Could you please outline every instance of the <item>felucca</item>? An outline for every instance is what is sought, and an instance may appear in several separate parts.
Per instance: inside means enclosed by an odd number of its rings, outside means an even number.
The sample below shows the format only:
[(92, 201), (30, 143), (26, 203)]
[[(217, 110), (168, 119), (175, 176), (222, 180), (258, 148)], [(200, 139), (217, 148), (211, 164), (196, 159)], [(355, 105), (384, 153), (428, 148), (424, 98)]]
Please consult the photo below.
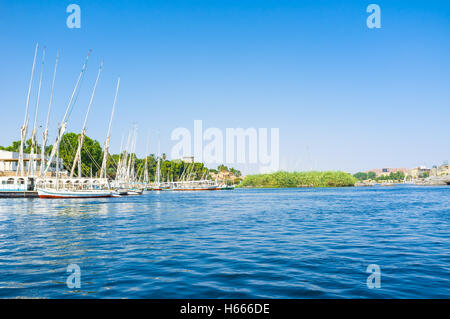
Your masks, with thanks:
[[(78, 78), (63, 119), (58, 129), (58, 135), (50, 156), (50, 161), (47, 165), (46, 169), (43, 173), (44, 178), (40, 182), (40, 186), (36, 188), (40, 198), (93, 198), (112, 197), (113, 193), (109, 188), (107, 179), (101, 182), (101, 179), (83, 178), (81, 167), (81, 150), (85, 136), (87, 120), (93, 101), (98, 82), (103, 66), (103, 60), (100, 66), (89, 103), (82, 130), (79, 138), (77, 150), (73, 163), (69, 179), (60, 179), (59, 174), (57, 174), (55, 182), (46, 179), (45, 176), (52, 158), (59, 153), (59, 147), (67, 124), (68, 116), (73, 106), (73, 102), (77, 92), (80, 81), (84, 75), (91, 51), (90, 50)], [(78, 179), (73, 178), (76, 168), (78, 168)]]

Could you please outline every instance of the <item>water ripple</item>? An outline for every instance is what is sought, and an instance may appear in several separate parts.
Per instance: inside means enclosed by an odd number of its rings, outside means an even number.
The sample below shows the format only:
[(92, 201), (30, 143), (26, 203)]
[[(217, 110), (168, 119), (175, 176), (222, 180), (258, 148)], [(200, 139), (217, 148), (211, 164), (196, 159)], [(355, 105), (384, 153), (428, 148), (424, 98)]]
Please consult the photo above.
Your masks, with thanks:
[[(393, 188), (291, 189), (240, 190), (216, 192), (174, 193), (170, 192), (152, 193), (143, 196), (90, 200), (3, 199), (0, 208), (0, 297), (7, 298), (291, 298), (450, 298), (450, 187), (414, 187), (402, 186)], [(366, 268), (370, 264), (379, 264), (382, 274), (381, 289), (368, 289)], [(80, 265), (82, 285), (81, 289), (69, 289), (66, 284), (68, 265), (74, 263)]]

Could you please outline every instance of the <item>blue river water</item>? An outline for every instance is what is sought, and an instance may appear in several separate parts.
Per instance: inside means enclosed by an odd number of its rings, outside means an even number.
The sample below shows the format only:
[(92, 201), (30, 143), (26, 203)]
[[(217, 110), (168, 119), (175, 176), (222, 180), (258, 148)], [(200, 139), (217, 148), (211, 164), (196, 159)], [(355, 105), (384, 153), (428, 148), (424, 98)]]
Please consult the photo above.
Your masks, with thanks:
[[(142, 196), (105, 199), (46, 199), (0, 199), (0, 298), (300, 298), (450, 298), (450, 187), (394, 186), (388, 187), (304, 189), (240, 189), (229, 191), (183, 192), (150, 192)], [(80, 266), (80, 288), (69, 288), (65, 282), (70, 274), (66, 269), (71, 263)], [(380, 287), (369, 289), (367, 267), (373, 263), (380, 267)]]

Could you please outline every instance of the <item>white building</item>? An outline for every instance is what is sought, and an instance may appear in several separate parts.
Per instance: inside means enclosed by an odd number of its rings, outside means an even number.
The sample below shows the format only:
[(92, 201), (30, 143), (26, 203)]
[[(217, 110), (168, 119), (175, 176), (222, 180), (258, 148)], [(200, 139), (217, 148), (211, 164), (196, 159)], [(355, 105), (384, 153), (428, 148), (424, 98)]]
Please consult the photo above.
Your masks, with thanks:
[(194, 163), (194, 156), (183, 156), (182, 159), (183, 162), (188, 163)]
[[(18, 167), (19, 156), (19, 152), (13, 152), (2, 150), (0, 150), (0, 176), (8, 176), (15, 175)], [(39, 174), (40, 168), (41, 159), (40, 154), (35, 155), (34, 167), (34, 171)], [(27, 173), (29, 168), (30, 162), (30, 154), (24, 154), (24, 169)], [(56, 165), (57, 161), (54, 157), (48, 171), (51, 175), (52, 173), (56, 172)], [(63, 163), (62, 159), (58, 159), (60, 172), (64, 171), (63, 167)], [(45, 159), (46, 163), (49, 159), (47, 156)]]

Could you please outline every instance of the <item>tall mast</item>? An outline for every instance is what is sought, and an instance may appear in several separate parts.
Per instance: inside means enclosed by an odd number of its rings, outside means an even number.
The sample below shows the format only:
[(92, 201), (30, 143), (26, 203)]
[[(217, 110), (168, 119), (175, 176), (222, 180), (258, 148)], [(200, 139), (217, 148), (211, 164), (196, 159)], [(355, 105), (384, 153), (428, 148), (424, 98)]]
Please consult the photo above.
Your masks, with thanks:
[(158, 155), (157, 163), (156, 174), (156, 179), (155, 177), (157, 185), (161, 184), (160, 183), (160, 158)]
[(137, 127), (136, 123), (133, 127), (133, 131), (130, 148), (130, 156), (128, 160), (128, 162), (126, 174), (126, 178), (129, 183), (131, 179), (131, 176), (134, 172), (134, 161), (135, 153), (134, 155), (136, 142), (137, 134)]
[(35, 170), (35, 151), (36, 143), (37, 123), (37, 119), (39, 107), (42, 82), (43, 74), (45, 59), (45, 46), (43, 49), (42, 60), (38, 90), (38, 92), (35, 110), (35, 115), (32, 133), (31, 138), (31, 150), (29, 160), (28, 171), (28, 175), (30, 176), (34, 176)]
[(135, 156), (133, 156), (132, 159), (131, 163), (130, 178), (131, 182), (133, 182), (134, 183), (136, 178), (135, 171)]
[(59, 51), (57, 51), (56, 60), (55, 64), (53, 77), (52, 82), (50, 98), (47, 116), (45, 129), (43, 133), (43, 142), (41, 148), (41, 159), (40, 172), (43, 178), (43, 173), (45, 165), (45, 152), (46, 144), (48, 136), (48, 130), (50, 114), (52, 105), (54, 88), (58, 63), (59, 57)]
[(159, 132), (158, 134), (158, 157), (157, 164), (156, 179), (158, 187), (160, 183), (160, 158), (161, 160), (160, 151), (160, 141)]
[(144, 173), (144, 182), (147, 188), (148, 183), (149, 183), (148, 166), (148, 156), (149, 142), (149, 138), (148, 136), (147, 143), (146, 152), (145, 156)]
[(103, 66), (103, 61), (102, 61), (100, 66), (94, 86), (90, 99), (87, 111), (85, 117), (82, 130), (78, 140), (78, 144), (77, 151), (75, 156), (70, 174), (70, 178), (72, 178), (74, 174), (75, 168), (78, 163), (78, 177), (82, 177), (81, 164), (81, 151), (82, 147), (85, 137), (87, 121), (93, 101), (95, 95), (96, 89), (99, 79)]
[(28, 126), (28, 113), (30, 97), (35, 68), (37, 52), (38, 50), (38, 44), (36, 44), (33, 62), (31, 75), (28, 90), (26, 104), (26, 109), (23, 126), (21, 128), (21, 142), (19, 152), (19, 156), (17, 170), (16, 175), (19, 175), (24, 176), (25, 173), (24, 168), (24, 146), (26, 138)]
[[(59, 146), (56, 153), (56, 177), (58, 181), (60, 171), (59, 154)], [(57, 184), (57, 189), (59, 189), (59, 181)]]
[(124, 170), (124, 178), (127, 182), (129, 178), (129, 170), (132, 154), (132, 138), (133, 134), (130, 130), (130, 143), (127, 147), (126, 162), (123, 164), (125, 165)]
[(116, 175), (115, 179), (117, 182), (120, 178), (121, 166), (122, 155), (123, 147), (123, 143), (124, 135), (122, 134), (120, 150), (119, 155), (119, 157), (116, 170)]
[(112, 123), (115, 111), (116, 104), (119, 87), (120, 81), (120, 75), (118, 78), (115, 95), (113, 105), (112, 111), (109, 124), (107, 136), (104, 146), (104, 154), (101, 168), (100, 173), (100, 178), (107, 178), (106, 174), (107, 158), (109, 154), (110, 133), (111, 131)]
[(148, 166), (148, 154), (146, 154), (145, 162), (144, 167), (144, 183), (147, 185), (149, 183)]
[[(43, 175), (45, 176), (57, 151), (59, 149), (59, 145), (64, 134), (67, 125), (67, 121), (69, 112), (72, 108), (74, 99), (76, 93), (80, 82), (84, 75), (91, 52), (91, 50), (89, 50), (88, 54), (82, 68), (73, 91), (63, 119), (58, 128), (58, 133), (57, 138), (53, 146), (52, 151), (45, 170)], [(58, 167), (58, 162), (57, 165)]]
[(126, 146), (123, 153), (122, 160), (120, 168), (120, 173), (119, 180), (125, 181), (124, 180), (126, 179), (126, 175), (128, 158), (128, 154), (130, 145), (131, 133), (131, 129), (130, 129), (128, 134)]

